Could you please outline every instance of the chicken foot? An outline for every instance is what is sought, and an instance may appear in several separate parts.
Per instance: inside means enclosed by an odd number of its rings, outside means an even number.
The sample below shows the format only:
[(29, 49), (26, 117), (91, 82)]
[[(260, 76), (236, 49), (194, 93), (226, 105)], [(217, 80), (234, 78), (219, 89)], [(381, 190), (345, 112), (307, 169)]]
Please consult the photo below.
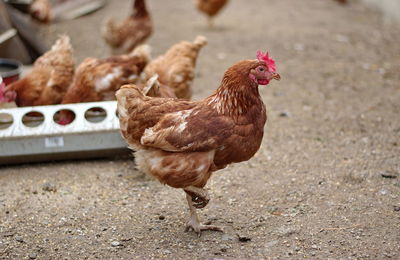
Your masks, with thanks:
[(186, 197), (188, 202), (190, 213), (190, 218), (186, 225), (185, 232), (192, 231), (194, 231), (200, 238), (201, 234), (201, 231), (210, 230), (210, 231), (214, 231), (223, 232), (223, 229), (217, 226), (211, 225), (204, 225), (200, 223), (196, 210), (195, 206), (194, 205), (193, 199), (187, 192)]
[(191, 205), (198, 209), (203, 208), (207, 205), (210, 199), (208, 193), (204, 189), (195, 187), (193, 186), (189, 186), (184, 189), (185, 193), (190, 196), (193, 204)]

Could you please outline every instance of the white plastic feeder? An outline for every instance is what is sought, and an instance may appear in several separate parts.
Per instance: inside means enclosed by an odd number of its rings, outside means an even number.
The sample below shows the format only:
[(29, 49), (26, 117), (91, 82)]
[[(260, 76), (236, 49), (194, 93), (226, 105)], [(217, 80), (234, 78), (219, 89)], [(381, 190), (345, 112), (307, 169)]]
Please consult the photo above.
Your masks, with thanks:
[[(116, 113), (117, 109), (117, 105), (116, 101), (105, 101), (103, 102), (97, 102), (44, 106), (24, 107), (0, 109), (0, 164), (12, 164), (24, 162), (45, 161), (52, 160), (86, 158), (103, 157), (129, 153), (126, 143), (122, 138), (119, 131), (119, 121)], [(75, 115), (74, 121), (67, 125), (61, 125), (57, 123), (58, 112), (61, 110), (71, 110)]]

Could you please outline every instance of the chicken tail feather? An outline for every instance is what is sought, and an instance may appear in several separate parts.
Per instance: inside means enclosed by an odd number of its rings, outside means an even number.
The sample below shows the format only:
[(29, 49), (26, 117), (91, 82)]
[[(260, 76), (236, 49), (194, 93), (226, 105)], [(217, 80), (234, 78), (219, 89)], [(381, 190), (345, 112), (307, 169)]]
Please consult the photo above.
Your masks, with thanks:
[(69, 49), (73, 47), (71, 47), (70, 37), (68, 35), (64, 34), (61, 34), (58, 39), (52, 47), (51, 50), (65, 49)]
[(147, 62), (150, 62), (151, 58), (151, 49), (150, 45), (146, 44), (144, 44), (139, 46), (134, 49), (133, 50), (130, 55), (135, 56), (141, 56), (145, 58)]
[(143, 94), (147, 96), (152, 89), (153, 89), (156, 94), (159, 94), (159, 88), (160, 88), (159, 84), (160, 84), (158, 80), (158, 74), (155, 74), (147, 81), (145, 86), (143, 90)]
[(199, 35), (195, 38), (194, 43), (199, 49), (206, 45), (207, 45), (208, 41), (206, 37), (201, 35)]

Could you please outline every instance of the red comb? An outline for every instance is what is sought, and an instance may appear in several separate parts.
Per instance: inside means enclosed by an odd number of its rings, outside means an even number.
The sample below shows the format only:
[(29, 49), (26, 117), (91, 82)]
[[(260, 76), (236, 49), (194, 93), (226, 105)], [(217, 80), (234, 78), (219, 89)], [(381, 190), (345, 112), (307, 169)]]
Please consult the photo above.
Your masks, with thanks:
[(276, 72), (276, 66), (275, 62), (271, 57), (270, 59), (267, 51), (265, 54), (261, 51), (257, 51), (257, 58), (259, 61), (263, 61), (265, 62), (267, 66), (269, 71), (272, 72)]

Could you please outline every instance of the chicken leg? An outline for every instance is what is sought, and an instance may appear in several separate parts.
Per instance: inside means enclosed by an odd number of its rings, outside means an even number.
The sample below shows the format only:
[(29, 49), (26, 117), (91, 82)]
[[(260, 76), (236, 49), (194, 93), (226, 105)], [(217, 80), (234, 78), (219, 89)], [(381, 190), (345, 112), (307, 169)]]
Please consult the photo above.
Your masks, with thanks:
[(189, 187), (184, 188), (184, 191), (191, 197), (192, 205), (193, 206), (198, 209), (203, 208), (207, 205), (210, 199), (209, 198), (208, 194), (204, 189), (192, 186), (187, 186)]
[(198, 234), (199, 238), (201, 235), (201, 231), (209, 230), (223, 232), (223, 229), (217, 226), (211, 225), (204, 225), (200, 223), (196, 210), (196, 207), (192, 204), (195, 204), (193, 197), (187, 193), (186, 192), (186, 197), (188, 202), (190, 213), (190, 218), (186, 225), (185, 232), (192, 231), (193, 231)]

